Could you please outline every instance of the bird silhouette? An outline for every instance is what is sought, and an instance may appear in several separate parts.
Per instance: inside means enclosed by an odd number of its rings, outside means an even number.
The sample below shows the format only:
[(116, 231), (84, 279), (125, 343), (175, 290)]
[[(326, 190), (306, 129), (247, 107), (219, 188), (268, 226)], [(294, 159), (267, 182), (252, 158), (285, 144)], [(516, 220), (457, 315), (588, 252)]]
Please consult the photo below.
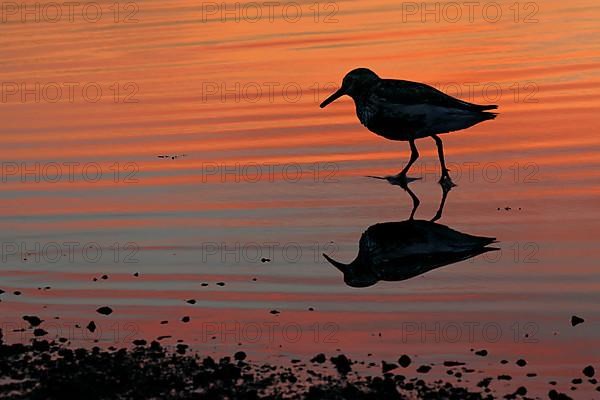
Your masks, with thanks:
[(413, 200), (413, 208), (410, 218), (404, 221), (379, 223), (371, 226), (360, 236), (358, 254), (353, 262), (345, 264), (335, 260), (326, 254), (322, 254), (328, 262), (343, 273), (345, 283), (351, 287), (369, 287), (380, 281), (400, 281), (407, 280), (438, 268), (471, 258), (484, 253), (499, 249), (487, 246), (495, 242), (495, 238), (470, 235), (435, 222), (441, 217), (447, 196), (451, 188), (442, 185), (443, 191), (442, 198), (437, 212), (431, 221), (414, 219), (414, 214), (420, 203), (413, 191), (405, 184), (400, 185), (394, 180), (386, 179), (391, 185), (398, 185), (405, 189)]
[(391, 79), (383, 79), (367, 68), (359, 68), (351, 71), (343, 78), (342, 87), (321, 103), (322, 109), (345, 94), (354, 99), (357, 117), (365, 127), (376, 134), (391, 140), (409, 142), (411, 154), (408, 164), (398, 175), (400, 179), (406, 178), (407, 172), (420, 155), (414, 141), (419, 138), (430, 137), (436, 141), (441, 168), (441, 176), (440, 183), (451, 180), (445, 164), (442, 140), (438, 135), (468, 128), (483, 121), (494, 119), (497, 114), (485, 111), (495, 109), (498, 105), (478, 105), (457, 99), (423, 83)]
[(389, 222), (377, 224), (369, 227), (362, 235), (359, 242), (359, 251), (355, 260), (348, 264), (341, 263), (324, 254), (323, 255), (331, 264), (343, 273), (345, 283), (352, 287), (369, 287), (380, 281), (400, 281), (409, 279), (437, 268), (468, 259), (495, 249), (486, 246), (494, 242), (494, 238), (475, 236), (460, 232), (443, 225), (430, 221), (413, 219), (397, 222)]

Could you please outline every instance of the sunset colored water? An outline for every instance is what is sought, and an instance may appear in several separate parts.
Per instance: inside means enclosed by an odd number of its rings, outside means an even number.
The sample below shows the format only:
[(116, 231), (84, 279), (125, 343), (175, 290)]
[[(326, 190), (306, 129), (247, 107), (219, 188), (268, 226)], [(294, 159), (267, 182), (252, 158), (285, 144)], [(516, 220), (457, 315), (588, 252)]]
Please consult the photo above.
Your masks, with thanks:
[[(127, 3), (83, 3), (72, 10), (36, 7), (34, 2), (3, 4), (0, 43), (1, 103), (0, 289), (1, 327), (7, 342), (28, 341), (32, 335), (21, 315), (40, 315), (49, 338), (64, 337), (79, 345), (128, 346), (133, 339), (162, 337), (162, 343), (173, 344), (179, 339), (205, 354), (226, 354), (243, 347), (254, 360), (302, 359), (339, 350), (359, 361), (395, 360), (402, 354), (416, 356), (419, 363), (436, 363), (429, 377), (444, 376), (443, 360), (466, 361), (492, 375), (510, 371), (513, 379), (494, 384), (543, 390), (549, 380), (576, 398), (600, 398), (594, 384), (570, 384), (584, 366), (598, 362), (600, 325), (600, 136), (598, 132), (600, 97), (600, 6), (596, 0), (521, 2), (424, 3), (384, 1), (293, 2), (276, 4), (144, 0)], [(402, 188), (365, 176), (397, 174), (410, 156), (407, 142), (390, 142), (367, 131), (357, 120), (352, 100), (346, 97), (321, 110), (317, 105), (339, 86), (346, 71), (367, 66), (383, 77), (422, 81), (461, 99), (480, 104), (499, 104), (499, 117), (464, 131), (443, 135), (447, 161), (454, 181), (440, 223), (467, 234), (496, 237), (499, 250), (400, 282), (384, 282), (362, 289), (345, 286), (341, 273), (322, 258), (322, 252), (345, 263), (355, 258), (361, 233), (376, 223), (407, 220), (413, 205)], [(434, 142), (424, 138), (416, 142), (421, 155), (409, 175), (424, 177), (410, 186), (422, 201), (415, 218), (431, 220), (440, 203), (439, 168)], [(107, 317), (95, 312), (103, 305), (115, 311)], [(585, 323), (571, 327), (571, 316), (584, 317)], [(478, 357), (471, 350), (488, 349), (488, 357)], [(85, 328), (91, 320), (99, 327), (93, 334)], [(527, 359), (527, 367), (515, 367), (518, 358)], [(537, 372), (536, 383), (525, 376)]]

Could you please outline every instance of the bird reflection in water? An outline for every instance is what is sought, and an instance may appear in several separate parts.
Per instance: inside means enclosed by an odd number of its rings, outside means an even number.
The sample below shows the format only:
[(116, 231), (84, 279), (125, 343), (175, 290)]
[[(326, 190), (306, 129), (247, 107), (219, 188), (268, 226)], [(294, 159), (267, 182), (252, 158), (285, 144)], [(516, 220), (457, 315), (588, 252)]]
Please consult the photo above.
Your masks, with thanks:
[(325, 259), (344, 274), (344, 282), (350, 287), (369, 287), (380, 281), (403, 281), (443, 266), (466, 260), (489, 251), (498, 250), (489, 246), (496, 238), (469, 235), (434, 222), (441, 218), (446, 199), (452, 187), (442, 185), (442, 198), (436, 215), (430, 221), (413, 219), (420, 202), (419, 199), (409, 187), (404, 178), (396, 180), (392, 177), (372, 177), (386, 180), (391, 184), (400, 186), (407, 191), (413, 202), (413, 208), (409, 219), (404, 221), (380, 223), (371, 226), (361, 235), (358, 254), (355, 260), (348, 264), (341, 263), (324, 254)]

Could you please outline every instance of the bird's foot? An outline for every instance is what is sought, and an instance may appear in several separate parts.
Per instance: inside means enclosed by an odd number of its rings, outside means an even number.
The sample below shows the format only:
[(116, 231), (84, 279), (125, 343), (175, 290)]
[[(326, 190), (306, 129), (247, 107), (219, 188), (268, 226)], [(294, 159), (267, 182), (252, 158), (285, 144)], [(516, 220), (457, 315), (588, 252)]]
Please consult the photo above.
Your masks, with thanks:
[(398, 173), (400, 174), (394, 175), (381, 177), (379, 176), (368, 176), (366, 177), (384, 180), (388, 181), (390, 184), (403, 187), (407, 186), (408, 184), (414, 181), (422, 179), (423, 178), (417, 177), (407, 177), (406, 174)]
[(453, 182), (447, 171), (440, 177), (439, 183), (442, 187), (445, 190), (449, 190), (457, 185), (453, 183)]
[(414, 181), (422, 179), (423, 178), (417, 177), (409, 177), (404, 173), (400, 173), (396, 175), (386, 177), (389, 183), (403, 187), (405, 187), (410, 183)]

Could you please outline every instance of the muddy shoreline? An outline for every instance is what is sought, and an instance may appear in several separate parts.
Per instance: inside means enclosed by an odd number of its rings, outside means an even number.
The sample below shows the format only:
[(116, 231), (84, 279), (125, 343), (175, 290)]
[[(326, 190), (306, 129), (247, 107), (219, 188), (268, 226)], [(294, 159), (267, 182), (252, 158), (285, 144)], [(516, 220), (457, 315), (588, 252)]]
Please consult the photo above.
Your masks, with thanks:
[[(477, 383), (477, 390), (456, 382), (437, 380), (433, 382), (425, 381), (428, 366), (419, 367), (415, 376), (404, 375), (402, 369), (412, 362), (408, 355), (399, 356), (398, 363), (381, 362), (380, 373), (367, 375), (352, 368), (361, 362), (352, 361), (342, 354), (332, 355), (319, 354), (309, 360), (290, 360), (289, 366), (260, 363), (249, 360), (242, 350), (230, 356), (217, 359), (192, 352), (187, 345), (181, 343), (173, 348), (164, 347), (156, 341), (137, 340), (131, 348), (72, 348), (61, 342), (35, 339), (29, 344), (0, 344), (0, 397), (4, 399), (91, 399), (255, 399), (443, 399), (489, 399), (500, 398), (527, 399), (527, 390), (523, 385), (513, 392), (499, 393), (489, 387), (491, 382), (499, 377), (486, 378)], [(454, 376), (472, 371), (465, 363), (448, 361), (443, 364)], [(549, 387), (548, 399), (567, 399), (572, 398)], [(331, 368), (324, 372), (323, 367)], [(595, 378), (588, 377), (592, 383)]]

